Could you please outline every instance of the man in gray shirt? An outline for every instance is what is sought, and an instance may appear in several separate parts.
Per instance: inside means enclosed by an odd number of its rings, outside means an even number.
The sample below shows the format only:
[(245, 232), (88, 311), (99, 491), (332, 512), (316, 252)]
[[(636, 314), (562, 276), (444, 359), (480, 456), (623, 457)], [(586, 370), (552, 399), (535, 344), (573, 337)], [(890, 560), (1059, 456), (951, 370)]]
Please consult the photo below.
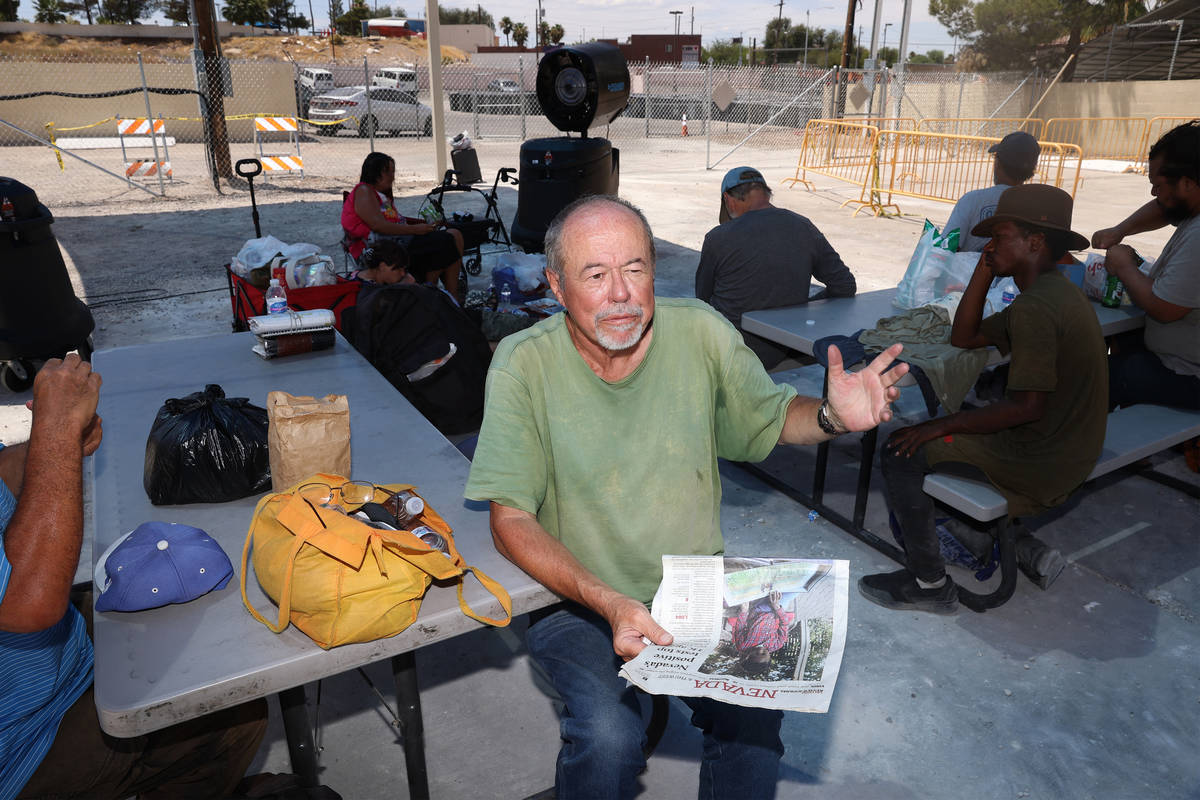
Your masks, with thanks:
[(994, 214), (1000, 197), (1009, 187), (1023, 184), (1033, 176), (1040, 153), (1040, 145), (1032, 135), (1021, 131), (1015, 131), (1004, 136), (1001, 141), (990, 147), (988, 151), (994, 154), (993, 177), (996, 185), (967, 192), (957, 201), (943, 230), (948, 232), (957, 228), (960, 232), (959, 252), (981, 252), (990, 239), (972, 234), (973, 227)]
[[(1091, 245), (1106, 249), (1105, 269), (1120, 279), (1133, 302), (1147, 313), (1142, 342), (1118, 339), (1109, 358), (1109, 408), (1150, 403), (1200, 410), (1200, 120), (1192, 120), (1165, 133), (1149, 150), (1149, 177), (1153, 199), (1114, 227), (1095, 232)], [(1160, 228), (1170, 223), (1177, 227), (1148, 274), (1140, 272), (1134, 250), (1120, 242), (1127, 236)]]
[(759, 171), (749, 167), (739, 167), (729, 171), (722, 180), (720, 224), (706, 235), (696, 275), (696, 298), (705, 301), (730, 320), (768, 370), (796, 353), (741, 329), (741, 315), (749, 311), (808, 303), (811, 278), (815, 278), (827, 287), (819, 296), (840, 297), (854, 296), (856, 289), (855, 279), (831, 245), (811, 221), (797, 213), (771, 205), (771, 190)]

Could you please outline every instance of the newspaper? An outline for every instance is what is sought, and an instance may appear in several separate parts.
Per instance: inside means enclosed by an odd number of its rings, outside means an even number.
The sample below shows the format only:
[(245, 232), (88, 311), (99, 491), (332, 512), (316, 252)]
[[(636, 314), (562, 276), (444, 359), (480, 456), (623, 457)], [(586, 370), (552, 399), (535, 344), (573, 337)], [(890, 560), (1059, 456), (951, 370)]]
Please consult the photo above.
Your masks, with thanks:
[(652, 603), (652, 617), (675, 637), (671, 646), (650, 645), (621, 668), (620, 675), (650, 694), (708, 697), (735, 704), (816, 713), (827, 713), (840, 667), (846, 636), (849, 579), (848, 560), (835, 560), (663, 555), (663, 579)]

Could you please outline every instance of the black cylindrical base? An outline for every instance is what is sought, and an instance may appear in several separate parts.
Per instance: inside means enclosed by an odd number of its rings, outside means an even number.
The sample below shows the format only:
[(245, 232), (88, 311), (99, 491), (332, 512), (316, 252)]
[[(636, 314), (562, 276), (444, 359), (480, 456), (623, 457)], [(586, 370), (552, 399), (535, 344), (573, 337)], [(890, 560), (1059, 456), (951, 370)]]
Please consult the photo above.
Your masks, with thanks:
[(527, 252), (543, 252), (546, 229), (560, 210), (574, 200), (585, 195), (606, 194), (616, 195), (619, 188), (619, 152), (607, 139), (558, 137), (527, 140), (521, 147), (517, 213), (510, 230), (512, 240)]

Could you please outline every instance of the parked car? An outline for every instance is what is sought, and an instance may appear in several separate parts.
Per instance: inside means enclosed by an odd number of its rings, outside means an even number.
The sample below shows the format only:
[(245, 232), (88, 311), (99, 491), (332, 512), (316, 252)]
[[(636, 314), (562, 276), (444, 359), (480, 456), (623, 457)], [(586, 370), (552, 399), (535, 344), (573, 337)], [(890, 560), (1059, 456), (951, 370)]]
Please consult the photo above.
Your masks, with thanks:
[[(341, 125), (320, 125), (317, 132), (323, 135), (334, 135), (339, 129), (350, 129), (365, 137), (379, 131), (400, 132), (412, 132), (426, 136), (432, 136), (432, 112), (429, 107), (418, 102), (414, 93), (397, 89), (380, 87), (351, 86), (338, 88), (312, 99), (309, 110), (308, 119), (318, 122), (331, 122), (340, 121)], [(370, 111), (367, 102), (368, 91), (370, 95)]]
[(490, 82), (487, 86), (487, 90), (508, 93), (521, 93), (521, 86), (515, 81), (510, 79), (498, 79)]
[(380, 87), (393, 88), (415, 93), (418, 88), (417, 75), (414, 69), (408, 68), (389, 67), (377, 70), (372, 77), (371, 85)]
[(297, 81), (301, 87), (309, 90), (316, 94), (324, 93), (333, 89), (335, 85), (333, 74), (328, 70), (319, 68), (308, 67), (301, 69)]

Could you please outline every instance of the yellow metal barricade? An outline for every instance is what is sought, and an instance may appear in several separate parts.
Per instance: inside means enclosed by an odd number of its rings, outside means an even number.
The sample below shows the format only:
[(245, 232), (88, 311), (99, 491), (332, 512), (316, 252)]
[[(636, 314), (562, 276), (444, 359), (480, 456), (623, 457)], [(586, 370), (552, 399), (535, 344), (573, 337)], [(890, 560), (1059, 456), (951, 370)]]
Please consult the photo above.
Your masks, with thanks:
[(1020, 130), (1030, 134), (1040, 140), (1044, 130), (1044, 120), (1037, 118), (1005, 117), (993, 117), (989, 118), (924, 118), (918, 123), (916, 130), (956, 135), (995, 137), (1000, 138), (1009, 133)]
[(1148, 120), (1146, 136), (1140, 149), (1139, 165), (1138, 171), (1148, 171), (1148, 155), (1150, 147), (1154, 145), (1163, 134), (1182, 124), (1192, 121), (1194, 117), (1157, 116)]
[[(892, 199), (898, 195), (954, 204), (966, 192), (994, 185), (993, 156), (987, 151), (1001, 137), (960, 136), (919, 131), (881, 131), (878, 136), (877, 167), (872, 171), (877, 177), (877, 183), (864, 187), (863, 207), (868, 207), (877, 215), (887, 214), (890, 207), (900, 211)], [(1074, 196), (1079, 180), (1081, 152), (1076, 145), (1043, 142), (1034, 181), (1059, 186)]]
[(803, 183), (810, 191), (815, 187), (806, 177), (808, 173), (816, 173), (865, 188), (869, 184), (874, 183), (875, 152), (880, 129), (874, 126), (828, 119), (812, 119), (806, 125), (795, 176), (783, 182), (790, 184)]
[(1086, 159), (1107, 159), (1127, 161), (1141, 161), (1144, 157), (1143, 148), (1147, 134), (1148, 122), (1145, 118), (1123, 117), (1080, 117), (1076, 118), (1057, 118), (1046, 120), (1044, 138), (1048, 141), (1078, 145)]

